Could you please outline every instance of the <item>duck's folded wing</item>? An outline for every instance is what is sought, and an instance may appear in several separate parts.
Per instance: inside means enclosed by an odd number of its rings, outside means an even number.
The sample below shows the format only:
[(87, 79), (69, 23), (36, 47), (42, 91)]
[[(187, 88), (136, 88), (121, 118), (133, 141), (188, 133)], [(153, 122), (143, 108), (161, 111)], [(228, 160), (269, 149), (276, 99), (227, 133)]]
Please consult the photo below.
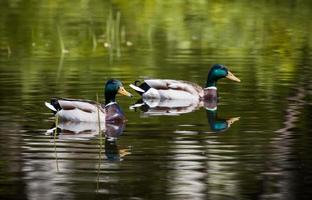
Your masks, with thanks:
[(203, 95), (203, 91), (201, 87), (198, 85), (191, 82), (177, 80), (163, 79), (146, 79), (148, 80), (144, 80), (150, 87), (159, 90), (168, 90), (170, 89), (175, 90), (179, 90), (187, 92), (193, 95), (197, 95), (201, 96)]
[[(84, 122), (92, 122), (105, 121), (105, 111), (103, 107), (99, 104), (95, 102), (86, 100), (68, 99), (51, 98), (51, 104), (47, 103), (45, 105), (49, 104), (49, 109), (52, 105), (54, 109), (54, 114), (58, 116), (61, 120), (62, 121)], [(99, 110), (101, 112), (98, 112), (98, 108)]]
[(77, 100), (71, 99), (60, 99), (59, 98), (58, 103), (63, 110), (70, 110), (77, 109), (81, 110), (85, 112), (92, 113), (97, 112), (98, 107), (100, 109), (102, 108), (96, 102), (90, 101)]

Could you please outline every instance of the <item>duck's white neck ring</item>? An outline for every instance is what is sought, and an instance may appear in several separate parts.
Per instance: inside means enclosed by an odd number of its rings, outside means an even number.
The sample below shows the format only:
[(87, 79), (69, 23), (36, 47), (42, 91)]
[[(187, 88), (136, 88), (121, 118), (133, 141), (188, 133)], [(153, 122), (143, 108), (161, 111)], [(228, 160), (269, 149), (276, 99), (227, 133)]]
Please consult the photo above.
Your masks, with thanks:
[(217, 87), (213, 86), (208, 87), (204, 88), (204, 89), (208, 89), (217, 90)]
[(109, 106), (113, 104), (118, 104), (115, 102), (111, 102), (107, 104), (106, 103), (105, 107)]
[(206, 110), (212, 111), (216, 111), (217, 109), (217, 105), (216, 107), (210, 108), (205, 107)]

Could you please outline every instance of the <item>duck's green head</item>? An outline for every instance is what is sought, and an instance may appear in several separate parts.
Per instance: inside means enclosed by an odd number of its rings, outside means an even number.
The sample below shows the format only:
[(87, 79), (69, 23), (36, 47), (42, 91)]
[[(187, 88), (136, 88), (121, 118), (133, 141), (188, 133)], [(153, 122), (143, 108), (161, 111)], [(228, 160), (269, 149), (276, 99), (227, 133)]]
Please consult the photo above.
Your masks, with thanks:
[(230, 72), (226, 66), (219, 64), (214, 64), (211, 68), (208, 74), (207, 80), (206, 87), (216, 86), (216, 82), (221, 78), (227, 78), (234, 81), (239, 82), (240, 82), (240, 79), (239, 79)]
[(111, 102), (115, 102), (115, 98), (117, 94), (118, 93), (122, 95), (132, 97), (132, 95), (124, 89), (123, 85), (122, 85), (121, 81), (113, 79), (111, 79), (107, 81), (105, 85), (105, 103), (107, 104)]

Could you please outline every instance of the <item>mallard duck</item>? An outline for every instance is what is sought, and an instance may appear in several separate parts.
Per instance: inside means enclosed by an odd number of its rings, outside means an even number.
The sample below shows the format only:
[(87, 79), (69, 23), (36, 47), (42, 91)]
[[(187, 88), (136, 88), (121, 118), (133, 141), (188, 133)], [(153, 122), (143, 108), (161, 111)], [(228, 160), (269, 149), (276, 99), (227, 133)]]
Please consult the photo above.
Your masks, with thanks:
[(122, 83), (118, 80), (111, 79), (106, 82), (105, 87), (105, 104), (100, 104), (94, 101), (86, 100), (73, 99), (61, 98), (52, 98), (51, 103), (45, 102), (45, 104), (48, 108), (52, 110), (55, 115), (58, 116), (61, 121), (90, 122), (97, 122), (99, 116), (101, 122), (111, 122), (124, 121), (125, 117), (122, 111), (118, 105), (115, 100), (117, 93), (127, 96), (131, 97), (132, 95), (124, 89)]
[(136, 84), (141, 82), (139, 81), (135, 81), (134, 84), (130, 84), (130, 87), (140, 94), (142, 98), (160, 99), (178, 99), (191, 100), (195, 102), (202, 100), (208, 100), (213, 98), (217, 98), (217, 89), (216, 84), (218, 80), (224, 77), (237, 82), (240, 82), (240, 79), (235, 76), (230, 72), (226, 66), (219, 64), (214, 64), (211, 68), (208, 74), (207, 80), (205, 88), (203, 88), (196, 84), (191, 82), (179, 80), (159, 79), (150, 79), (144, 80), (144, 82), (139, 85)]

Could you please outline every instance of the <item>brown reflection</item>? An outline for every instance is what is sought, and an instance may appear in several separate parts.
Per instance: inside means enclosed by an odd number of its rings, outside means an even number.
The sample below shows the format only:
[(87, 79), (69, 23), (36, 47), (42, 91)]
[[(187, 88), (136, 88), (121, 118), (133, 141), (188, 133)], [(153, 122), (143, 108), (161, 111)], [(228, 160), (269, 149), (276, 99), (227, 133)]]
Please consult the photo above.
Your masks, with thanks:
[(294, 128), (296, 128), (299, 117), (305, 104), (306, 103), (304, 99), (306, 95), (306, 90), (302, 87), (298, 87), (295, 92), (295, 95), (289, 98), (288, 99), (288, 106), (285, 112), (284, 126), (280, 130), (275, 131), (277, 135), (272, 139), (271, 144), (272, 153), (268, 160), (267, 164), (267, 168), (268, 168), (264, 174), (262, 188), (263, 192), (261, 196), (263, 200), (264, 199), (275, 197), (275, 199), (295, 199), (296, 186), (298, 182), (296, 175), (295, 166), (296, 164), (293, 159), (293, 151), (294, 139), (292, 138), (294, 133)]

